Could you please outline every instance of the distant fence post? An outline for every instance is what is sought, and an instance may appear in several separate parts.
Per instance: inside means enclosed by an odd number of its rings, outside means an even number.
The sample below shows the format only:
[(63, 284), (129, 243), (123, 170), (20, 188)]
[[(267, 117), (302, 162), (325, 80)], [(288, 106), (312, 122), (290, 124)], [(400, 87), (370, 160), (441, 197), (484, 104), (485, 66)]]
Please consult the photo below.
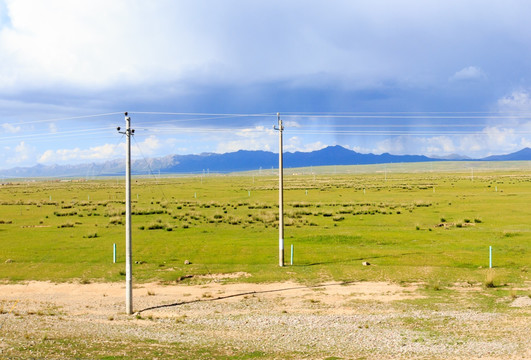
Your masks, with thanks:
[(489, 268), (492, 268), (492, 246), (489, 246)]
[(113, 247), (113, 263), (116, 263), (116, 245), (114, 242)]

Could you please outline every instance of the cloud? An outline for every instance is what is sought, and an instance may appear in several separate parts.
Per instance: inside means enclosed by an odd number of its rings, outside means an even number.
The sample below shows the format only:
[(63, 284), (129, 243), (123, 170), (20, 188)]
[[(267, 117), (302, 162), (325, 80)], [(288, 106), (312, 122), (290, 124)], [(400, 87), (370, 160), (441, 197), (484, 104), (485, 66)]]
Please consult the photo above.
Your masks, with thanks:
[(464, 68), (455, 73), (449, 80), (454, 82), (465, 81), (476, 81), (481, 80), (486, 78), (486, 77), (485, 73), (481, 70), (481, 68), (474, 66), (471, 66)]
[(320, 141), (309, 143), (304, 143), (303, 140), (296, 136), (286, 139), (284, 147), (284, 151), (288, 152), (294, 152), (298, 151), (305, 152), (309, 152), (319, 150), (324, 148), (328, 146)]
[(21, 127), (19, 126), (14, 126), (9, 123), (3, 123), (2, 125), (2, 129), (8, 133), (16, 133), (20, 131), (21, 129)]
[(8, 153), (4, 154), (6, 164), (11, 165), (17, 165), (22, 166), (34, 160), (35, 147), (28, 145), (25, 141), (21, 141), (12, 149), (7, 146)]
[(162, 145), (160, 140), (156, 136), (152, 135), (139, 143), (135, 142), (133, 143), (137, 146), (132, 146), (132, 156), (136, 157), (141, 156), (150, 156), (156, 154), (157, 150), (161, 149)]
[[(125, 144), (105, 144), (84, 149), (77, 147), (69, 149), (45, 150), (38, 158), (38, 163), (49, 164), (77, 163), (91, 161), (105, 161), (117, 158), (125, 155)], [(155, 155), (157, 150), (161, 148), (161, 142), (153, 135), (147, 138), (143, 141), (138, 143), (134, 142), (131, 149), (132, 157), (144, 157)]]
[(244, 129), (235, 132), (234, 136), (230, 135), (221, 136), (214, 138), (217, 141), (216, 152), (222, 153), (238, 151), (242, 149), (251, 150), (255, 150), (274, 151), (274, 149), (278, 149), (278, 140), (274, 135), (278, 134), (273, 128), (267, 129), (263, 126), (255, 126), (257, 127)]
[[(335, 1), (332, 6), (326, 1), (318, 1), (309, 6), (303, 1), (255, 1), (251, 3), (229, 0), (221, 2), (198, 0), (193, 2), (121, 0), (82, 0), (73, 2), (68, 0), (6, 0), (5, 4), (9, 18), (9, 26), (0, 27), (0, 50), (3, 65), (0, 74), (4, 90), (34, 89), (47, 90), (52, 87), (99, 90), (134, 85), (158, 85), (168, 91), (183, 91), (182, 83), (197, 88), (197, 84), (250, 84), (284, 81), (304, 87), (318, 83), (320, 87), (332, 84), (356, 88), (379, 85), (387, 81), (411, 83), (424, 83), (432, 79), (425, 74), (442, 73), (446, 68), (466, 61), (470, 52), (486, 61), (508, 63), (503, 51), (507, 41), (497, 43), (497, 51), (486, 45), (483, 38), (495, 30), (498, 38), (524, 40), (530, 28), (525, 15), (529, 5), (521, 1), (512, 1), (513, 5), (482, 4), (482, 12), (472, 11), (479, 4), (475, 1), (458, 4), (453, 2), (429, 3), (410, 1), (396, 5), (394, 1), (361, 2)], [(456, 79), (471, 79), (483, 73), (477, 66), (471, 66), (455, 73)], [(499, 25), (499, 19), (505, 17), (511, 20)], [(135, 94), (146, 88), (135, 87)], [(456, 12), (470, 15), (455, 17)], [(519, 12), (509, 11), (516, 7), (521, 8)]]
[[(322, 118), (298, 118), (289, 114), (306, 113), (480, 111), (530, 111), (531, 105), (528, 59), (531, 55), (528, 39), (531, 27), (527, 14), (531, 12), (531, 1), (509, 0), (503, 3), (474, 0), (462, 2), (436, 2), (379, 0), (372, 2), (341, 0), (312, 2), (311, 7), (303, 0), (210, 1), (136, 0), (0, 0), (0, 107), (1, 131), (7, 134), (42, 134), (41, 138), (16, 136), (4, 142), (13, 150), (20, 139), (37, 146), (39, 157), (48, 162), (90, 160), (123, 155), (123, 146), (106, 144), (115, 141), (96, 136), (67, 137), (66, 132), (93, 127), (122, 125), (124, 120), (97, 119), (57, 122), (57, 134), (53, 123), (32, 121), (128, 110), (161, 112), (276, 113), (286, 114), (286, 135), (297, 134), (296, 138), (288, 138), (285, 145), (290, 151), (314, 149), (345, 139), (346, 135), (307, 134), (303, 131), (309, 126), (328, 131)], [(241, 120), (218, 119), (199, 121), (183, 136), (163, 131), (141, 143), (145, 156), (166, 155), (171, 151), (193, 152), (257, 149), (277, 151), (279, 134), (271, 129), (277, 118), (272, 114), (270, 124), (261, 129), (252, 127), (257, 124), (264, 125), (266, 120), (246, 120), (247, 129), (231, 131), (230, 135), (219, 132), (194, 133), (195, 128), (215, 126), (230, 128), (242, 125)], [(428, 153), (458, 151), (468, 155), (524, 144), (529, 138), (521, 134), (522, 122), (515, 117), (513, 135), (494, 122), (490, 125), (499, 129), (476, 135), (425, 138), (357, 137), (355, 147), (373, 152)], [(145, 122), (147, 129), (161, 117), (154, 116)], [(514, 91), (514, 84), (521, 84), (522, 89)], [(167, 138), (173, 136), (177, 139), (172, 145)]]
[(437, 155), (435, 156), (449, 155), (455, 153), (456, 149), (454, 142), (455, 141), (447, 136), (439, 136), (423, 139), (422, 141), (424, 149), (425, 149), (423, 153), (427, 155)]
[(293, 121), (289, 120), (287, 121), (283, 121), (283, 126), (286, 128), (290, 127), (291, 128), (298, 128), (302, 126), (296, 121)]
[(501, 98), (497, 102), (497, 106), (500, 111), (514, 112), (519, 111), (531, 111), (531, 97), (528, 91), (524, 89), (520, 89), (512, 92), (512, 93)]
[(38, 159), (39, 163), (47, 164), (75, 162), (88, 161), (102, 161), (109, 160), (116, 157), (119, 152), (120, 146), (108, 144), (97, 146), (86, 149), (75, 148), (71, 149), (46, 150)]

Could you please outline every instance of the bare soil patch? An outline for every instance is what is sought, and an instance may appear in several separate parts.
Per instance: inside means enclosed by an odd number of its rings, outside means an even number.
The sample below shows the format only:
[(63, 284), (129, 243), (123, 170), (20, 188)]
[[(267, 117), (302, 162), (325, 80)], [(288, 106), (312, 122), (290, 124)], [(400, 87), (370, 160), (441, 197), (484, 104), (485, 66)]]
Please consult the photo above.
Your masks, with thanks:
[[(95, 358), (104, 356), (178, 358), (252, 357), (269, 358), (356, 358), (366, 356), (384, 359), (405, 358), (461, 359), (530, 358), (531, 354), (528, 336), (531, 326), (528, 322), (529, 306), (513, 307), (514, 315), (465, 309), (431, 310), (412, 304), (425, 300), (420, 284), (401, 285), (384, 282), (323, 283), (312, 287), (291, 282), (263, 284), (241, 283), (223, 283), (217, 280), (228, 278), (220, 275), (212, 277), (213, 281), (198, 285), (146, 283), (134, 286), (134, 316), (125, 315), (125, 286), (120, 283), (68, 283), (32, 282), (17, 284), (0, 284), (0, 357), (73, 358)], [(232, 278), (246, 275), (233, 273)], [(463, 297), (471, 293), (463, 291)]]

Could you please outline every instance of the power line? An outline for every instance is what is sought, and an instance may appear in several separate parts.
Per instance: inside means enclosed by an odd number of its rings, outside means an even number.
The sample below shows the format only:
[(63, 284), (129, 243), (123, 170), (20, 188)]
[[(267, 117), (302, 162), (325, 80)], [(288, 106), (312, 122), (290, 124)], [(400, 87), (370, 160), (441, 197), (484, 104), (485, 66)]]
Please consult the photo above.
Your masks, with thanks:
[(19, 122), (7, 122), (19, 125), (32, 124), (39, 123), (54, 122), (81, 119), (90, 118), (108, 116), (113, 115), (122, 114), (122, 112), (112, 112), (114, 113), (110, 113), (96, 114), (79, 116), (67, 117), (57, 118), (38, 120)]
[(275, 116), (275, 113), (256, 113), (252, 114), (234, 113), (194, 113), (190, 112), (186, 113), (168, 112), (130, 112), (130, 114), (158, 115), (168, 115), (191, 116), (219, 116), (242, 117), (270, 117)]
[[(355, 112), (351, 113), (347, 112), (340, 113), (332, 112), (286, 112), (282, 117), (317, 118), (349, 118), (354, 119), (358, 118), (362, 119), (367, 118), (380, 118), (385, 119), (389, 118), (408, 119), (504, 119), (508, 118), (515, 119), (531, 119), (531, 113), (527, 112), (512, 112), (508, 113), (500, 112)], [(276, 113), (194, 113), (190, 112), (186, 113), (168, 112), (131, 112), (131, 114), (158, 115), (198, 116), (210, 116), (231, 117), (235, 118), (242, 117), (273, 117)]]
[(84, 129), (55, 132), (43, 134), (44, 133), (32, 134), (20, 135), (16, 135), (5, 137), (0, 137), (0, 141), (21, 139), (47, 137), (62, 137), (60, 135), (65, 135), (64, 137), (72, 136), (76, 136), (80, 134), (85, 134), (83, 135), (92, 134), (96, 134), (108, 132), (110, 130), (114, 127), (102, 127), (100, 128)]
[(483, 120), (496, 119), (531, 119), (531, 115), (522, 116), (508, 115), (458, 115), (400, 115), (391, 114), (387, 115), (377, 115), (373, 114), (369, 115), (365, 114), (366, 115), (286, 115), (283, 117), (298, 118), (319, 118), (342, 119), (382, 119), (386, 120), (395, 119), (409, 119), (413, 120), (418, 119), (439, 119), (443, 120), (454, 119), (479, 119)]

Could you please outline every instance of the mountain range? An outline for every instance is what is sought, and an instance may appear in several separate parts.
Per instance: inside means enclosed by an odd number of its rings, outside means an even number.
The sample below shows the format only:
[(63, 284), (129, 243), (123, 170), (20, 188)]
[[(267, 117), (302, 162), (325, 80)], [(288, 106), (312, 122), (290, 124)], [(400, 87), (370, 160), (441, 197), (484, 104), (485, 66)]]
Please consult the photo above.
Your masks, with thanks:
[[(197, 155), (170, 155), (163, 157), (138, 160), (133, 161), (131, 167), (133, 174), (166, 173), (196, 173), (209, 172), (222, 173), (263, 169), (278, 168), (278, 155), (272, 152), (239, 150), (239, 151), (221, 154), (213, 153), (205, 153)], [(479, 159), (472, 159), (458, 155), (454, 155), (446, 157), (428, 157), (420, 155), (392, 155), (388, 153), (377, 155), (371, 153), (362, 154), (337, 145), (310, 152), (285, 152), (283, 159), (285, 168), (338, 165), (359, 165), (393, 163), (402, 163), (440, 161), (508, 161), (531, 160), (531, 148), (526, 148), (511, 154), (491, 156)], [(118, 159), (99, 163), (94, 163), (74, 165), (44, 165), (40, 164), (32, 167), (19, 167), (0, 171), (0, 176), (9, 178), (32, 177), (92, 177), (97, 176), (120, 175), (124, 173), (124, 159)]]

